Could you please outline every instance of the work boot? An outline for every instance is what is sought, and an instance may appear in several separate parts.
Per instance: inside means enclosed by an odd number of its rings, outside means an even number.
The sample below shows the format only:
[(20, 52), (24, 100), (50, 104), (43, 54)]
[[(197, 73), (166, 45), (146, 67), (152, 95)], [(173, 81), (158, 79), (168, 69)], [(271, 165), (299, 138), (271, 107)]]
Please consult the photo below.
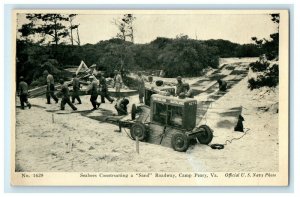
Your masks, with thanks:
[(96, 104), (98, 109), (100, 107), (100, 103), (99, 103)]
[(93, 111), (97, 109), (98, 108), (92, 108), (91, 110)]
[(77, 111), (77, 108), (74, 108), (73, 111)]
[(111, 105), (114, 101), (114, 100), (113, 98), (110, 102)]
[(56, 105), (59, 101), (59, 100), (58, 98), (56, 101)]
[(30, 104), (27, 105), (29, 110), (31, 108), (31, 104)]

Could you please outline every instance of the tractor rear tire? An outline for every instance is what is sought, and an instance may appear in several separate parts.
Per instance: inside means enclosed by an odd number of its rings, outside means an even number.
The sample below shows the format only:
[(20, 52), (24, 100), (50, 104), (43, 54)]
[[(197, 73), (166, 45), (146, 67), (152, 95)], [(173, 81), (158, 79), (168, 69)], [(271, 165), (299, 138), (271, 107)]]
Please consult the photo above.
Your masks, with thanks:
[(184, 152), (188, 149), (189, 145), (189, 140), (188, 136), (183, 133), (179, 132), (174, 134), (173, 134), (171, 139), (171, 143), (174, 150), (180, 152)]
[(130, 130), (131, 137), (134, 139), (132, 140), (136, 140), (137, 137), (139, 141), (142, 141), (146, 139), (147, 135), (147, 131), (145, 125), (139, 122), (137, 122), (133, 124)]
[(211, 128), (209, 126), (205, 125), (202, 125), (198, 128), (200, 129), (204, 129), (204, 131), (197, 136), (197, 140), (202, 144), (206, 144), (206, 145), (210, 143), (212, 141), (213, 137), (213, 132)]
[(134, 104), (132, 105), (131, 114), (131, 119), (134, 120), (135, 120), (137, 111), (136, 105)]

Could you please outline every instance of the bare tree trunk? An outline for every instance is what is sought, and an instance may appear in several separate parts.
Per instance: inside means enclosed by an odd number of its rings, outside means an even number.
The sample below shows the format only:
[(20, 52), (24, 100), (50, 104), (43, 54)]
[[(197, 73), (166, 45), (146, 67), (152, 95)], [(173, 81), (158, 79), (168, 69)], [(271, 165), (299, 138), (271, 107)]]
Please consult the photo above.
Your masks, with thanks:
[(134, 42), (133, 30), (132, 23), (130, 28), (131, 32), (131, 35), (130, 33), (131, 41), (133, 44)]
[(77, 32), (77, 43), (79, 47), (80, 45), (80, 39), (78, 27), (76, 28)]
[(71, 20), (70, 22), (70, 36), (71, 44), (73, 47), (74, 44), (73, 33), (73, 29), (72, 25), (73, 27)]
[(55, 19), (54, 24), (55, 24), (54, 29), (54, 38), (55, 44), (57, 47), (58, 43), (58, 39), (57, 28), (57, 22)]
[(126, 41), (126, 36), (124, 30), (122, 33), (123, 37), (123, 40)]

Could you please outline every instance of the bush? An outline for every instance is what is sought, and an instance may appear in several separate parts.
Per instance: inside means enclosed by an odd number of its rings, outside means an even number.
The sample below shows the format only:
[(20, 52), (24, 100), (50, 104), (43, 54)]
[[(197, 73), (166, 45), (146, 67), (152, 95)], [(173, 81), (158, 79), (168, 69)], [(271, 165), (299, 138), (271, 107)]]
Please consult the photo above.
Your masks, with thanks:
[(255, 72), (261, 72), (267, 70), (267, 68), (268, 68), (270, 64), (266, 61), (258, 61), (254, 62), (249, 64), (251, 65), (249, 65), (251, 69)]
[(279, 81), (279, 68), (278, 64), (274, 64), (266, 69), (265, 71), (258, 75), (256, 81), (254, 78), (250, 78), (248, 81), (248, 88), (252, 89), (250, 90), (257, 89), (264, 86), (271, 87), (275, 87), (278, 85)]

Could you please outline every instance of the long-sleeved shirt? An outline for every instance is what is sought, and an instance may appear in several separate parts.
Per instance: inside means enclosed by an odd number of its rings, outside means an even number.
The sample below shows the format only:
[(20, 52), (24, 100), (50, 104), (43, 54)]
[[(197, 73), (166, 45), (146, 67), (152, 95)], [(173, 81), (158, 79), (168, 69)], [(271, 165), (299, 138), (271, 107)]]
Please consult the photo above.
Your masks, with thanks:
[(22, 95), (27, 95), (28, 93), (28, 85), (25, 81), (21, 81), (19, 84), (19, 94)]
[(107, 88), (107, 84), (106, 80), (102, 75), (101, 78), (99, 80), (99, 84), (102, 90), (106, 90)]
[(176, 86), (176, 95), (178, 95), (183, 92), (184, 92), (185, 88), (184, 89), (184, 85), (181, 81), (181, 83), (178, 83)]
[(80, 83), (78, 78), (76, 77), (72, 79), (74, 80), (72, 82), (73, 88), (73, 90), (79, 90), (80, 88)]
[(53, 75), (49, 74), (48, 73), (47, 80), (47, 85), (53, 84), (54, 86), (54, 79)]
[(95, 80), (94, 79), (88, 87), (86, 91), (89, 91), (91, 95), (98, 95), (98, 88), (97, 90), (98, 86), (98, 82)]
[(65, 98), (69, 98), (69, 89), (66, 83), (64, 83), (61, 87), (61, 92), (63, 97)]

